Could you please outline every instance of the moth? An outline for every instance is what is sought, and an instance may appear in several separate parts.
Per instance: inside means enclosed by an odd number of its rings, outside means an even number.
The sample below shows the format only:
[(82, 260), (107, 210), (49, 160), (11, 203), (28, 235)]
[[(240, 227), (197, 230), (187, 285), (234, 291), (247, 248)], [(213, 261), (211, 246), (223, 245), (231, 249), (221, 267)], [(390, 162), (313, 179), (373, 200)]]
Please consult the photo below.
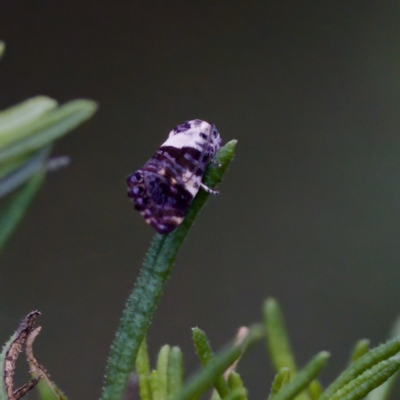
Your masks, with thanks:
[(191, 202), (201, 188), (212, 194), (219, 193), (207, 187), (202, 181), (206, 166), (211, 162), (215, 162), (214, 157), (221, 146), (221, 136), (214, 125), (202, 120), (197, 119), (188, 121), (176, 126), (169, 134), (168, 138), (157, 151), (143, 166), (127, 178), (127, 191), (128, 195), (134, 203), (134, 207), (157, 232), (161, 234), (170, 233), (182, 223), (189, 209)]

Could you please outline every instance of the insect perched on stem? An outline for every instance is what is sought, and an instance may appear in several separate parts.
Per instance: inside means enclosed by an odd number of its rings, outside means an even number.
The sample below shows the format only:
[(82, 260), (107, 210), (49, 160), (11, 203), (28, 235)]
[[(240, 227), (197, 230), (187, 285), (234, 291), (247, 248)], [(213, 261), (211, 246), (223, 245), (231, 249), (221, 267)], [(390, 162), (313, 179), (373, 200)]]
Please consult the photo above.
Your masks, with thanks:
[(128, 196), (133, 200), (135, 209), (144, 217), (145, 221), (162, 234), (169, 233), (179, 226), (186, 216), (191, 202), (201, 188), (212, 194), (219, 193), (207, 187), (202, 181), (207, 164), (214, 161), (214, 157), (221, 146), (221, 138), (215, 126), (205, 121), (196, 119), (182, 123), (174, 128), (170, 133), (168, 138), (157, 151), (153, 157), (148, 160), (144, 166), (136, 171), (127, 179), (128, 191)]

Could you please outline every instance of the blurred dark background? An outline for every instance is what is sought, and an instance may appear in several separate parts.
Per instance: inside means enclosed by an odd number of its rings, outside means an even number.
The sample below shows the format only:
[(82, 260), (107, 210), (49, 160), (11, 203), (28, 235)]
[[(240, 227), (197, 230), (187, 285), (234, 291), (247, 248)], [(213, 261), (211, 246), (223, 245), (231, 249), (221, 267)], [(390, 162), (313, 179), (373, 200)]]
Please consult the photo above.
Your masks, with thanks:
[[(391, 324), (400, 311), (400, 132), (400, 33), (399, 28), (400, 6), (397, 1), (208, 1), (198, 2), (174, 1), (7, 1), (0, 3), (0, 37), (8, 46), (0, 67), (0, 107), (5, 108), (37, 94), (46, 94), (62, 102), (82, 97), (97, 100), (101, 108), (92, 120), (57, 143), (55, 154), (67, 154), (73, 159), (70, 168), (51, 174), (1, 259), (0, 339), (5, 341), (25, 314), (35, 308), (41, 309), (43, 330), (36, 344), (36, 355), (71, 399), (90, 399), (99, 397), (107, 353), (125, 303), (154, 232), (133, 209), (125, 194), (125, 178), (151, 156), (176, 124), (196, 117), (216, 124), (224, 140), (238, 139), (237, 157), (219, 188), (221, 195), (211, 199), (196, 223), (182, 249), (149, 333), (152, 358), (164, 342), (183, 347), (188, 374), (197, 368), (190, 328), (197, 325), (207, 331), (216, 350), (233, 336), (238, 326), (261, 320), (261, 303), (268, 296), (275, 296), (282, 304), (299, 364), (303, 364), (322, 348), (332, 352), (331, 362), (321, 378), (326, 385), (347, 362), (352, 345), (358, 338), (369, 337), (374, 345), (385, 340)], [(254, 400), (266, 398), (273, 374), (262, 345), (243, 359), (239, 368)]]

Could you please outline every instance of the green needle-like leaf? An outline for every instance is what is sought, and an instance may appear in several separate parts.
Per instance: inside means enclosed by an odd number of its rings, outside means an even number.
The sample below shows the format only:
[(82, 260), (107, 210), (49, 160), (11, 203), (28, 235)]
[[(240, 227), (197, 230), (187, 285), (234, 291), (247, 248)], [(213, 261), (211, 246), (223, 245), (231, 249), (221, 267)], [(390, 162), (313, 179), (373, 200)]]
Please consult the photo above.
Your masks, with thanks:
[(400, 338), (396, 338), (371, 350), (356, 361), (348, 366), (339, 376), (325, 391), (321, 396), (319, 400), (327, 400), (335, 393), (350, 382), (355, 379), (364, 372), (380, 362), (388, 359), (400, 351)]
[[(395, 382), (399, 375), (399, 372), (394, 374), (394, 375), (381, 385), (369, 393), (365, 400), (385, 400), (389, 399), (389, 397)], [(395, 338), (400, 336), (400, 316), (395, 321), (392, 327), (389, 337), (391, 338)]]
[(35, 121), (37, 121), (42, 116), (50, 111), (55, 109), (58, 105), (56, 101), (48, 97), (42, 96), (37, 96), (0, 112), (0, 149), (26, 137), (34, 129), (31, 129)]
[(266, 333), (267, 344), (273, 364), (275, 367), (276, 371), (280, 371), (283, 367), (289, 367), (292, 376), (296, 373), (296, 366), (293, 354), (291, 348), (282, 313), (278, 303), (275, 299), (270, 298), (265, 301), (263, 309), (266, 328)]
[(24, 126), (13, 132), (17, 137), (23, 139), (13, 142), (6, 146), (0, 146), (0, 162), (6, 161), (22, 154), (36, 150), (52, 142), (60, 137), (70, 130), (74, 128), (82, 122), (92, 116), (97, 109), (97, 104), (89, 100), (74, 100), (58, 108), (48, 112), (35, 120), (30, 124)]
[(327, 351), (321, 352), (308, 363), (302, 370), (298, 372), (290, 383), (282, 387), (277, 394), (271, 397), (271, 400), (288, 400), (292, 399), (301, 392), (317, 377), (320, 372), (325, 366), (330, 355)]
[(16, 157), (4, 163), (0, 163), (0, 179), (4, 178), (15, 170), (22, 166), (32, 155), (33, 154), (24, 154), (24, 155)]
[[(294, 379), (297, 369), (294, 356), (291, 348), (289, 339), (285, 325), (283, 315), (278, 303), (274, 298), (270, 298), (265, 301), (263, 308), (264, 320), (267, 334), (266, 336), (267, 346), (269, 350), (274, 367), (278, 371), (285, 367), (290, 368), (290, 375), (291, 379)], [(309, 395), (305, 392), (299, 393), (296, 400), (309, 400)]]
[(141, 400), (151, 400), (151, 392), (149, 380), (150, 378), (150, 366), (147, 348), (146, 338), (144, 338), (140, 347), (138, 353), (136, 360), (136, 371), (138, 375), (139, 383), (139, 388), (140, 396)]
[(15, 170), (10, 174), (4, 178), (0, 179), (0, 199), (4, 197), (31, 178), (37, 172), (46, 168), (45, 164), (51, 150), (51, 146), (47, 146), (38, 152), (28, 160), (19, 168)]
[(272, 384), (271, 391), (269, 397), (270, 398), (274, 395), (278, 393), (281, 388), (285, 385), (289, 383), (290, 379), (290, 369), (287, 367), (282, 367), (275, 376), (274, 380)]
[(168, 391), (168, 399), (172, 399), (179, 393), (182, 388), (183, 376), (183, 359), (182, 352), (179, 347), (172, 347), (169, 355), (168, 362), (168, 368), (167, 377), (168, 381), (167, 385)]
[(358, 400), (363, 398), (371, 391), (389, 379), (393, 374), (399, 370), (400, 366), (400, 356), (396, 355), (375, 365), (371, 368), (365, 371), (347, 384), (336, 391), (333, 395), (328, 398), (330, 400)]
[(37, 385), (36, 388), (39, 394), (39, 396), (38, 396), (40, 400), (68, 400), (67, 396), (52, 382), (48, 380), (46, 380), (42, 378)]
[(1, 59), (3, 55), (5, 50), (5, 43), (2, 41), (0, 41), (0, 57)]
[(351, 356), (350, 363), (354, 363), (356, 361), (361, 357), (367, 353), (369, 349), (370, 341), (369, 339), (361, 339), (356, 342), (356, 343), (353, 351)]
[(243, 384), (240, 374), (235, 371), (232, 371), (229, 375), (228, 379), (229, 387), (232, 392), (236, 391), (239, 389), (242, 391), (243, 395), (239, 397), (238, 396), (238, 400), (247, 400), (247, 392)]
[(149, 379), (152, 397), (152, 400), (165, 400), (161, 395), (160, 386), (160, 382), (157, 370), (153, 370), (150, 375), (150, 379)]
[(44, 179), (45, 171), (41, 171), (32, 177), (9, 201), (8, 206), (0, 214), (0, 252), (9, 238), (16, 228), (34, 197), (41, 185)]
[(165, 400), (167, 399), (168, 392), (167, 383), (168, 379), (167, 378), (168, 365), (169, 361), (170, 347), (169, 345), (164, 345), (161, 349), (158, 356), (157, 363), (157, 370), (159, 382), (159, 389), (160, 397)]
[(250, 328), (248, 334), (241, 343), (232, 346), (213, 357), (213, 358), (203, 369), (190, 379), (176, 399), (177, 400), (191, 400), (196, 399), (200, 396), (213, 385), (217, 377), (219, 376), (240, 357), (245, 349), (252, 344), (260, 340), (264, 337), (264, 331), (261, 325), (256, 325)]
[[(204, 331), (198, 328), (193, 328), (192, 331), (193, 339), (198, 357), (202, 365), (205, 366), (212, 360), (213, 356), (213, 352), (207, 337)], [(229, 387), (222, 374), (214, 381), (214, 386), (218, 393), (221, 399), (225, 398), (229, 393)]]
[(246, 389), (236, 389), (230, 393), (226, 398), (226, 400), (240, 400), (247, 399), (247, 393)]
[(318, 380), (313, 380), (310, 384), (308, 388), (309, 395), (311, 400), (318, 400), (320, 397), (323, 391), (322, 387)]
[[(150, 324), (165, 283), (168, 278), (178, 252), (194, 220), (208, 198), (209, 194), (202, 190), (196, 196), (184, 221), (176, 230), (167, 235), (156, 234), (145, 258), (143, 266), (133, 291), (128, 299), (115, 340), (111, 348), (106, 373), (105, 384), (101, 398), (103, 400), (118, 400), (122, 398), (130, 374), (133, 368), (139, 347)], [(204, 176), (204, 183), (212, 189), (221, 180), (234, 155), (236, 143), (234, 139), (222, 147), (216, 156), (217, 163), (221, 166), (209, 165)]]

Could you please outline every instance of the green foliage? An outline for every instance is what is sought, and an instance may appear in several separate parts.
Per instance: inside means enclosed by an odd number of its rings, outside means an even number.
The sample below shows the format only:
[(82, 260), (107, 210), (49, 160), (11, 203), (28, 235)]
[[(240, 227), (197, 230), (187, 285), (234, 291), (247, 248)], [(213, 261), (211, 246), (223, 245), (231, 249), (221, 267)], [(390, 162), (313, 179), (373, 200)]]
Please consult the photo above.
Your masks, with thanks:
[(295, 375), (291, 382), (283, 386), (276, 394), (271, 397), (271, 400), (287, 400), (295, 398), (299, 394), (310, 385), (314, 378), (316, 378), (324, 367), (326, 366), (327, 361), (330, 356), (329, 352), (323, 351), (318, 354), (300, 371)]
[[(194, 343), (197, 355), (202, 365), (205, 366), (211, 362), (213, 358), (213, 352), (212, 350), (205, 332), (198, 328), (193, 328), (192, 330)], [(214, 386), (220, 397), (221, 398), (225, 398), (229, 393), (229, 388), (227, 383), (222, 374), (214, 381)]]
[(227, 370), (243, 353), (248, 347), (261, 340), (264, 336), (264, 328), (260, 325), (255, 325), (250, 328), (248, 333), (244, 340), (241, 343), (232, 345), (218, 354), (214, 356), (212, 360), (201, 370), (191, 378), (183, 388), (181, 392), (176, 399), (179, 400), (188, 400), (195, 399), (199, 397), (214, 384), (215, 380)]
[(44, 180), (45, 172), (35, 174), (24, 186), (0, 211), (0, 251), (2, 250), (7, 241), (11, 236), (40, 187)]
[(169, 400), (174, 399), (182, 389), (183, 379), (183, 357), (182, 352), (179, 347), (174, 346), (171, 350), (169, 355), (167, 371), (167, 386), (168, 396), (167, 396)]
[[(39, 96), (23, 102), (0, 112), (0, 253), (19, 223), (42, 184), (48, 170), (63, 164), (64, 160), (49, 160), (53, 142), (90, 117), (97, 109), (96, 103), (89, 100), (76, 100), (59, 107), (56, 100), (43, 96)], [(46, 400), (55, 399), (67, 399), (62, 393), (48, 378), (46, 373), (33, 357), (32, 344), (35, 337), (40, 332), (40, 328), (34, 329), (33, 324), (39, 312), (33, 312), (24, 319), (17, 330), (11, 338), (4, 346), (0, 356), (0, 362), (3, 378), (0, 384), (0, 400), (17, 399), (23, 396), (41, 380), (40, 385), (41, 399)], [(28, 363), (34, 378), (15, 391), (13, 377), (17, 358), (24, 345), (26, 350)], [(5, 49), (4, 42), (0, 42), (0, 58), (3, 54)], [(39, 374), (34, 374), (35, 369)]]
[[(114, 342), (111, 348), (106, 373), (105, 384), (101, 399), (105, 400), (118, 399), (122, 397), (131, 372), (133, 368), (139, 347), (142, 342), (150, 324), (165, 283), (168, 278), (179, 249), (189, 230), (196, 216), (204, 205), (209, 195), (206, 191), (200, 191), (193, 201), (187, 216), (181, 225), (174, 231), (167, 235), (156, 234), (152, 244), (145, 258), (143, 266), (133, 291), (128, 299)], [(204, 176), (204, 181), (206, 185), (212, 188), (221, 180), (224, 173), (233, 158), (236, 141), (231, 141), (221, 148), (216, 157), (219, 166), (209, 165)]]
[(290, 368), (286, 367), (282, 367), (276, 374), (272, 384), (270, 395), (268, 398), (270, 399), (273, 395), (277, 394), (280, 389), (284, 386), (289, 383), (290, 379)]
[[(60, 106), (55, 100), (45, 96), (37, 96), (0, 112), (0, 200), (5, 198), (17, 189), (22, 188), (6, 203), (3, 199), (0, 205), (0, 252), (14, 231), (44, 180), (46, 173), (50, 167), (49, 158), (52, 146), (55, 140), (59, 138), (92, 116), (97, 109), (97, 104), (90, 100), (75, 100)], [(0, 41), (0, 59), (5, 49), (5, 43)]]
[(267, 334), (266, 338), (267, 340), (267, 346), (270, 352), (272, 362), (276, 370), (279, 371), (283, 368), (289, 368), (290, 376), (294, 376), (297, 370), (294, 357), (284, 323), (282, 314), (278, 304), (275, 299), (271, 298), (265, 301), (263, 309), (264, 313), (264, 318)]
[(140, 396), (142, 400), (151, 400), (152, 396), (151, 397), (150, 376), (150, 365), (147, 347), (146, 339), (144, 338), (139, 349), (138, 354), (136, 360), (136, 370), (139, 380), (139, 384)]
[(370, 340), (368, 339), (361, 339), (357, 341), (357, 342), (352, 353), (350, 362), (352, 363), (356, 361), (368, 352), (370, 344)]
[(20, 188), (19, 192), (6, 202), (0, 203), (0, 251), (14, 231), (41, 185), (49, 168), (49, 158), (53, 142), (93, 115), (97, 108), (96, 102), (88, 100), (76, 100), (59, 107), (56, 101), (44, 96), (38, 96), (0, 112), (0, 200)]

